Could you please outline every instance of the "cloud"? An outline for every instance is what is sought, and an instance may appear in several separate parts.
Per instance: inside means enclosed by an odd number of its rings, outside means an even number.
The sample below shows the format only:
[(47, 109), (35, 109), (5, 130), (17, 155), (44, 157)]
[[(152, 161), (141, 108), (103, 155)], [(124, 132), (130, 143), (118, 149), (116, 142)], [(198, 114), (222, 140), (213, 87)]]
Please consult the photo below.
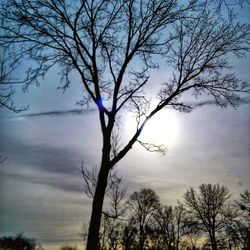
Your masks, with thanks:
[[(208, 101), (204, 101), (196, 103), (193, 105), (190, 106), (197, 107), (201, 107), (207, 105), (217, 105), (217, 102), (214, 100), (210, 100)], [(245, 105), (250, 104), (250, 98), (240, 98), (238, 102), (241, 105)]]
[(250, 98), (243, 98), (239, 100), (239, 104), (250, 104)]
[[(90, 109), (79, 109), (61, 110), (55, 110), (43, 112), (30, 113), (22, 115), (21, 117), (32, 117), (51, 116), (57, 116), (76, 115), (86, 115), (96, 110), (92, 108)], [(217, 105), (217, 104), (215, 100), (207, 100), (209, 101), (204, 101), (193, 104), (188, 104), (189, 106), (194, 107), (201, 107), (207, 105)], [(244, 105), (250, 104), (250, 98), (240, 98), (239, 103), (239, 104)]]
[(70, 110), (56, 110), (45, 112), (30, 113), (22, 115), (22, 117), (32, 117), (49, 116), (57, 116), (74, 115), (84, 115), (94, 111), (94, 109), (72, 109)]
[(37, 185), (43, 185), (47, 186), (63, 191), (73, 193), (83, 193), (82, 181), (80, 171), (79, 172), (78, 177), (77, 175), (73, 176), (69, 176), (65, 174), (51, 174), (51, 175), (44, 173), (32, 172), (32, 170), (31, 170), (24, 173), (13, 173), (15, 172), (9, 173), (2, 173), (2, 178), (8, 178), (17, 181), (26, 182)]
[(52, 173), (68, 174), (69, 175), (75, 174), (76, 169), (80, 167), (81, 156), (80, 152), (75, 152), (73, 147), (71, 150), (69, 147), (51, 145), (43, 144), (31, 144), (20, 143), (15, 146), (12, 145), (6, 146), (6, 152), (8, 152), (8, 156), (9, 160), (13, 162), (13, 164), (17, 165), (21, 165), (32, 166), (32, 168)]

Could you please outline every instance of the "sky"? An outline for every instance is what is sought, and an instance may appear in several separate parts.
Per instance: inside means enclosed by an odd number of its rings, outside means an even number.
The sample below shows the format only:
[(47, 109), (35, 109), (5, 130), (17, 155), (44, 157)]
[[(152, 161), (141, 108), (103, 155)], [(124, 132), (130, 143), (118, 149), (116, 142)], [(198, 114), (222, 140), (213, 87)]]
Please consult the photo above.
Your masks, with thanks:
[[(15, 114), (7, 110), (1, 110), (0, 119), (0, 152), (7, 158), (0, 166), (0, 236), (23, 232), (29, 237), (33, 237), (43, 244), (44, 249), (53, 250), (58, 249), (61, 244), (68, 242), (76, 242), (80, 245), (80, 234), (83, 224), (88, 222), (92, 202), (83, 193), (83, 182), (79, 170), (82, 160), (85, 168), (97, 167), (100, 161), (101, 143), (101, 137), (97, 111), (91, 108), (80, 107), (75, 104), (81, 97), (81, 84), (77, 82), (64, 93), (57, 89), (59, 80), (55, 70), (49, 72), (40, 87), (31, 86), (27, 93), (21, 93), (18, 89), (14, 100), (19, 106), (30, 105), (29, 109), (21, 113)], [(165, 157), (145, 151), (141, 146), (135, 145), (125, 158), (119, 163), (116, 169), (123, 178), (124, 184), (128, 186), (128, 194), (142, 187), (152, 188), (160, 196), (162, 203), (169, 205), (176, 205), (177, 199), (181, 200), (184, 193), (190, 186), (196, 188), (203, 183), (219, 183), (228, 187), (232, 195), (232, 199), (238, 199), (240, 192), (250, 188), (249, 180), (250, 176), (250, 100), (248, 96), (238, 109), (229, 108), (223, 109), (216, 106), (212, 103), (198, 107), (189, 114), (180, 113), (172, 111), (164, 111), (145, 137), (159, 140), (159, 130), (164, 136), (160, 139), (169, 147)], [(243, 79), (250, 82), (250, 74), (249, 69), (250, 61), (249, 56), (240, 60), (232, 61), (236, 72)], [(128, 136), (130, 129), (130, 122), (124, 112), (124, 137)], [(161, 71), (157, 76), (152, 76), (151, 81), (154, 82), (165, 71)]]

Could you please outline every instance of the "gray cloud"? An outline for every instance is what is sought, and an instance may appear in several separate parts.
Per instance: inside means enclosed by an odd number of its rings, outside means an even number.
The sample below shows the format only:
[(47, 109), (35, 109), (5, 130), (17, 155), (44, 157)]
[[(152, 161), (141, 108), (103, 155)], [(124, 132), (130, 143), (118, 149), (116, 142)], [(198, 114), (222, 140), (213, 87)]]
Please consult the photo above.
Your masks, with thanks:
[(27, 182), (32, 184), (39, 185), (43, 185), (67, 192), (78, 193), (83, 193), (81, 176), (80, 171), (78, 176), (76, 175), (72, 177), (68, 177), (70, 176), (64, 174), (56, 175), (52, 175), (50, 176), (42, 174), (34, 173), (36, 174), (29, 174), (29, 175), (21, 173), (3, 173), (1, 178), (9, 178), (15, 181)]
[[(22, 115), (22, 117), (31, 117), (50, 116), (57, 116), (76, 115), (86, 115), (96, 110), (92, 108), (90, 109), (80, 109), (62, 110), (55, 110), (44, 112), (29, 113), (27, 114)], [(209, 101), (204, 101), (193, 104), (188, 104), (189, 106), (194, 107), (202, 107), (206, 105), (217, 105), (216, 101), (214, 100), (207, 100)], [(239, 104), (243, 105), (250, 104), (250, 98), (242, 98), (239, 100)]]
[[(33, 119), (25, 118), (17, 120), (4, 120), (0, 122), (0, 128), (2, 125), (5, 130), (0, 130), (0, 152), (2, 156), (7, 157), (5, 165), (9, 165), (10, 172), (13, 166), (26, 166), (39, 171), (44, 172), (73, 175), (75, 174), (81, 163), (81, 157), (87, 158), (87, 162), (91, 159), (96, 159), (96, 143), (98, 136), (96, 138), (93, 127), (96, 125), (90, 122), (92, 113), (85, 116), (81, 116), (70, 119), (67, 117), (56, 117), (52, 119), (46, 116), (39, 119)], [(85, 129), (81, 130), (84, 123)], [(89, 138), (85, 137), (89, 134)]]
[[(196, 103), (190, 106), (197, 107), (202, 107), (206, 105), (217, 105), (216, 101), (214, 100), (207, 100), (209, 101), (204, 101)], [(241, 105), (246, 105), (250, 104), (250, 98), (240, 98), (238, 102)]]
[(22, 115), (22, 117), (32, 117), (49, 116), (57, 116), (74, 115), (84, 115), (94, 111), (94, 109), (72, 109), (70, 110), (56, 110), (45, 112), (30, 113)]
[(21, 165), (32, 166), (32, 168), (52, 173), (69, 174), (74, 174), (80, 166), (81, 158), (81, 154), (74, 151), (68, 148), (63, 147), (39, 144), (38, 145), (34, 144), (27, 144), (23, 143), (18, 145), (13, 146), (11, 145), (7, 148), (6, 144), (6, 150), (8, 153), (8, 157), (12, 162), (14, 161), (16, 165)]

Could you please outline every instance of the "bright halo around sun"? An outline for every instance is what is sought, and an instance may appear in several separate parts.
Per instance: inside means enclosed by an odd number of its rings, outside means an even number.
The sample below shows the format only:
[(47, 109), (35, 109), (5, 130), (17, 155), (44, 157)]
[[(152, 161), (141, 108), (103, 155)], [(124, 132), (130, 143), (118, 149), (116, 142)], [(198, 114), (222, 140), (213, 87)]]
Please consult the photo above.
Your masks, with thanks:
[[(179, 124), (178, 119), (176, 115), (176, 111), (170, 110), (162, 110), (149, 120), (146, 124), (139, 139), (140, 140), (144, 142), (148, 142), (160, 145), (160, 144), (164, 144), (168, 147), (174, 146), (177, 143), (178, 137)], [(132, 136), (136, 129), (136, 126), (135, 117), (127, 115), (125, 122), (125, 129), (128, 136)]]

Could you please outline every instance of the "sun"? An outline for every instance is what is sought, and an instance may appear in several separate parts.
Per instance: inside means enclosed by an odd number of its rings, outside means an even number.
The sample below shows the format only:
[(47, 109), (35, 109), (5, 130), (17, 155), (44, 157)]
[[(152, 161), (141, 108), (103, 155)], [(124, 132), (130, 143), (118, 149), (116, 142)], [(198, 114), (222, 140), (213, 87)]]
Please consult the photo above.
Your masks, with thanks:
[[(161, 111), (149, 120), (146, 124), (139, 138), (141, 141), (145, 142), (149, 142), (157, 144), (163, 144), (167, 146), (173, 146), (177, 144), (178, 138), (179, 123), (177, 118), (176, 111), (170, 110), (165, 110)], [(136, 124), (135, 117), (130, 116), (132, 115), (127, 115), (126, 119), (125, 120), (125, 129), (126, 133), (128, 136), (132, 136), (136, 129)]]

